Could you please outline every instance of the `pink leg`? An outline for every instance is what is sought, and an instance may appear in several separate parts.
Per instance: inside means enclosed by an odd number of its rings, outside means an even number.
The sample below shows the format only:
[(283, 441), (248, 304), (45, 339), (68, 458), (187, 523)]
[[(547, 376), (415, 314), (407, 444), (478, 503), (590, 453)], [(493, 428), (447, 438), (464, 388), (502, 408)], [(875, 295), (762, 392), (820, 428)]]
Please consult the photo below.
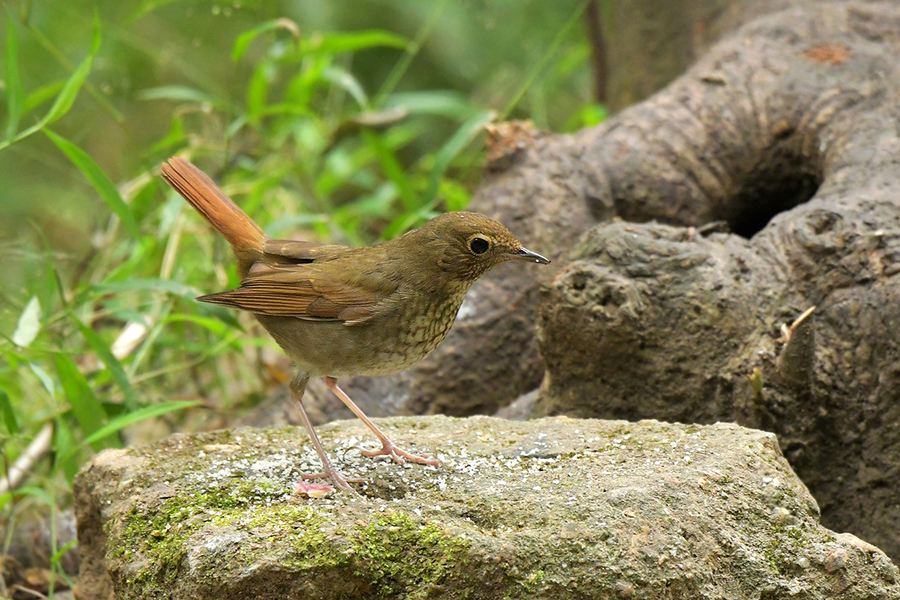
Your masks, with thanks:
[(308, 414), (302, 402), (302, 398), (309, 376), (304, 374), (296, 376), (290, 383), (291, 396), (299, 408), (303, 423), (306, 428), (312, 443), (322, 463), (323, 472), (316, 474), (301, 474), (301, 479), (315, 479), (322, 478), (329, 479), (335, 487), (342, 490), (358, 496), (357, 492), (350, 486), (348, 482), (365, 482), (361, 479), (345, 479), (333, 466), (314, 429)]
[(396, 463), (403, 463), (405, 459), (416, 463), (429, 465), (437, 467), (441, 465), (440, 461), (412, 454), (399, 448), (382, 432), (376, 426), (349, 397), (346, 393), (337, 386), (336, 379), (332, 377), (324, 377), (326, 385), (359, 419), (363, 421), (381, 442), (383, 447), (379, 450), (371, 451), (361, 450), (362, 455), (368, 457), (383, 455), (390, 456)]

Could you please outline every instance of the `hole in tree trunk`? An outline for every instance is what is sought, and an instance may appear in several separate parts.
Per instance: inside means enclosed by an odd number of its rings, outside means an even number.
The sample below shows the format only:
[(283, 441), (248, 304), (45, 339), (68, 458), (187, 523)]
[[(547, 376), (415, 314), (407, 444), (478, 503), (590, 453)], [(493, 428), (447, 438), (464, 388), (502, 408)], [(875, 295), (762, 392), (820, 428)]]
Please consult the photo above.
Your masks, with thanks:
[(821, 182), (820, 176), (814, 160), (803, 156), (793, 147), (785, 142), (769, 149), (763, 159), (750, 167), (738, 183), (729, 203), (731, 213), (726, 219), (734, 233), (749, 238), (764, 228), (773, 217), (779, 213), (790, 209), (811, 199), (817, 191)]

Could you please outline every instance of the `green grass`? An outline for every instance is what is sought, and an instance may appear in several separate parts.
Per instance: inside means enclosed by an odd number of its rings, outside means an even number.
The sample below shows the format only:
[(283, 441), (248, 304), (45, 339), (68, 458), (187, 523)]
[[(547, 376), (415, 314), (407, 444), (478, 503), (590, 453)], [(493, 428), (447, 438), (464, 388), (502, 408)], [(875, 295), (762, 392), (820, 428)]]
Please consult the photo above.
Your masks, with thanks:
[[(2, 16), (4, 59), (0, 107), (0, 174), (6, 183), (0, 193), (3, 263), (0, 268), (0, 473), (5, 473), (42, 431), (52, 431), (49, 445), (16, 488), (0, 494), (0, 522), (10, 526), (37, 516), (56, 514), (71, 505), (71, 483), (78, 469), (93, 453), (175, 430), (209, 427), (207, 419), (248, 409), (279, 383), (267, 356), (275, 343), (259, 334), (246, 316), (194, 302), (193, 297), (238, 284), (228, 246), (156, 176), (159, 164), (173, 154), (185, 155), (207, 171), (269, 234), (359, 245), (393, 237), (442, 211), (465, 209), (480, 175), (482, 127), (494, 118), (531, 117), (542, 127), (573, 130), (604, 118), (603, 111), (587, 101), (588, 52), (578, 29), (583, 2), (566, 3), (555, 11), (556, 30), (533, 32), (539, 46), (522, 44), (527, 58), (513, 84), (490, 89), (490, 76), (455, 90), (450, 84), (459, 75), (451, 63), (437, 82), (434, 54), (445, 51), (439, 40), (459, 34), (461, 18), (479, 19), (447, 0), (398, 5), (416, 26), (391, 31), (377, 26), (327, 29), (291, 20), (275, 9), (249, 8), (226, 20), (230, 5), (186, 2), (10, 3)], [(51, 587), (64, 575), (57, 563), (65, 548), (55, 545)], [(189, 22), (205, 28), (195, 33), (182, 23), (190, 11), (209, 11)], [(566, 90), (581, 81), (583, 98), (573, 105)], [(376, 24), (384, 6), (374, 2), (367, 9)], [(325, 19), (308, 6), (299, 12), (315, 21)], [(344, 21), (356, 10), (337, 3)], [(517, 11), (513, 2), (499, 2), (497, 10)], [(502, 21), (488, 34), (502, 38)], [(460, 62), (472, 48), (456, 47)]]

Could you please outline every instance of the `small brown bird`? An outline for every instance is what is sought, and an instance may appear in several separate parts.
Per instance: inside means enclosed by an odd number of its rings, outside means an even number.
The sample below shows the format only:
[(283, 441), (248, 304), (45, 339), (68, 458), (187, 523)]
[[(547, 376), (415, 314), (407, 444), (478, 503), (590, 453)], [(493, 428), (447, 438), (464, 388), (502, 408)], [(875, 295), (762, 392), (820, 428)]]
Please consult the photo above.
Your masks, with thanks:
[(354, 493), (347, 480), (334, 468), (320, 442), (301, 400), (310, 376), (323, 376), (327, 386), (369, 427), (382, 444), (382, 449), (362, 452), (365, 456), (389, 455), (396, 462), (408, 461), (437, 466), (440, 462), (408, 453), (394, 445), (336, 384), (336, 377), (352, 375), (383, 375), (396, 373), (427, 357), (445, 337), (470, 286), (491, 267), (514, 259), (546, 264), (549, 260), (527, 249), (501, 224), (477, 213), (455, 212), (443, 214), (398, 238), (369, 247), (353, 248), (307, 242), (270, 239), (212, 180), (190, 162), (176, 157), (162, 165), (161, 176), (228, 240), (237, 258), (240, 288), (198, 298), (199, 300), (251, 312), (299, 368), (289, 387), (312, 442), (323, 464), (323, 473), (302, 476), (306, 479), (327, 478), (338, 488)]

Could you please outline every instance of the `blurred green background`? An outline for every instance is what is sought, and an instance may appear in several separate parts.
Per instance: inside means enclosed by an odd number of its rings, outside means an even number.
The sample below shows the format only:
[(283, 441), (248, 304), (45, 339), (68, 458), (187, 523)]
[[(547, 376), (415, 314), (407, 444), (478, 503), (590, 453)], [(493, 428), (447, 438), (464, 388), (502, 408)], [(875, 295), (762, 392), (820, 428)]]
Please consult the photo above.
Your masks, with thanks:
[[(21, 117), (22, 129), (32, 124), (49, 108), (54, 84), (59, 85), (91, 50), (95, 16), (103, 39), (86, 82), (69, 114), (53, 126), (55, 131), (88, 153), (114, 182), (121, 183), (156, 168), (159, 162), (186, 144), (223, 152), (230, 141), (232, 154), (248, 153), (256, 159), (271, 151), (286, 151), (279, 139), (255, 140), (255, 135), (279, 136), (278, 131), (243, 131), (226, 141), (227, 130), (248, 106), (248, 92), (260, 63), (290, 45), (293, 36), (285, 29), (268, 31), (252, 42), (240, 60), (232, 60), (233, 46), (242, 33), (276, 18), (292, 19), (303, 41), (313, 43), (317, 35), (378, 29), (398, 35), (409, 44), (421, 39), (422, 45), (401, 73), (394, 72), (411, 47), (376, 46), (334, 55), (332, 63), (351, 74), (371, 100), (392, 76), (399, 75), (392, 92), (432, 92), (431, 116), (399, 154), (402, 166), (435, 149), (454, 132), (467, 108), (492, 109), (502, 114), (521, 93), (523, 97), (505, 117), (532, 118), (538, 127), (559, 131), (578, 126), (577, 113), (590, 99), (588, 53), (581, 22), (568, 23), (584, 2), (508, 0), (439, 2), (424, 0), (349, 1), (213, 2), (153, 0), (145, 2), (73, 0), (6, 3), (6, 20), (11, 17), (18, 34), (21, 86), (29, 95), (51, 86), (42, 104)], [(20, 246), (30, 227), (41, 229), (62, 261), (82, 261), (91, 248), (91, 232), (104, 228), (109, 211), (82, 175), (44, 136), (34, 136), (3, 150), (0, 156), (0, 227), (4, 256), (2, 275), (6, 294), (20, 294), (35, 248)], [(321, 87), (317, 91), (332, 97), (316, 99), (310, 106), (331, 121), (349, 116), (354, 101)], [(301, 69), (307, 57), (296, 57), (297, 64), (280, 63), (280, 73), (270, 72), (274, 95), (290, 84), (289, 68)], [(468, 190), (477, 180), (478, 168), (462, 174)], [(184, 94), (164, 94), (163, 86), (182, 86)], [(533, 75), (536, 79), (523, 91), (522, 84)], [(0, 29), (4, 48), (8, 27)], [(2, 321), (4, 332), (9, 328), (8, 314)], [(181, 131), (172, 132), (176, 119)], [(551, 48), (562, 31), (564, 38)]]
[[(426, 0), (236, 1), (8, 0), (0, 11), (0, 47), (3, 52), (0, 121), (0, 474), (32, 450), (35, 460), (12, 486), (0, 487), (0, 524), (13, 525), (35, 510), (53, 512), (70, 504), (72, 477), (93, 451), (165, 435), (168, 431), (228, 425), (228, 414), (249, 410), (282, 382), (288, 369), (272, 341), (252, 326), (252, 318), (194, 302), (193, 297), (238, 284), (228, 246), (156, 176), (161, 162), (176, 153), (188, 157), (213, 176), (270, 235), (366, 244), (399, 234), (441, 211), (464, 209), (482, 174), (484, 125), (494, 120), (531, 118), (539, 129), (571, 131), (603, 119), (604, 108), (592, 103), (590, 52), (585, 33), (585, 0)], [(48, 592), (66, 574), (53, 567)]]

